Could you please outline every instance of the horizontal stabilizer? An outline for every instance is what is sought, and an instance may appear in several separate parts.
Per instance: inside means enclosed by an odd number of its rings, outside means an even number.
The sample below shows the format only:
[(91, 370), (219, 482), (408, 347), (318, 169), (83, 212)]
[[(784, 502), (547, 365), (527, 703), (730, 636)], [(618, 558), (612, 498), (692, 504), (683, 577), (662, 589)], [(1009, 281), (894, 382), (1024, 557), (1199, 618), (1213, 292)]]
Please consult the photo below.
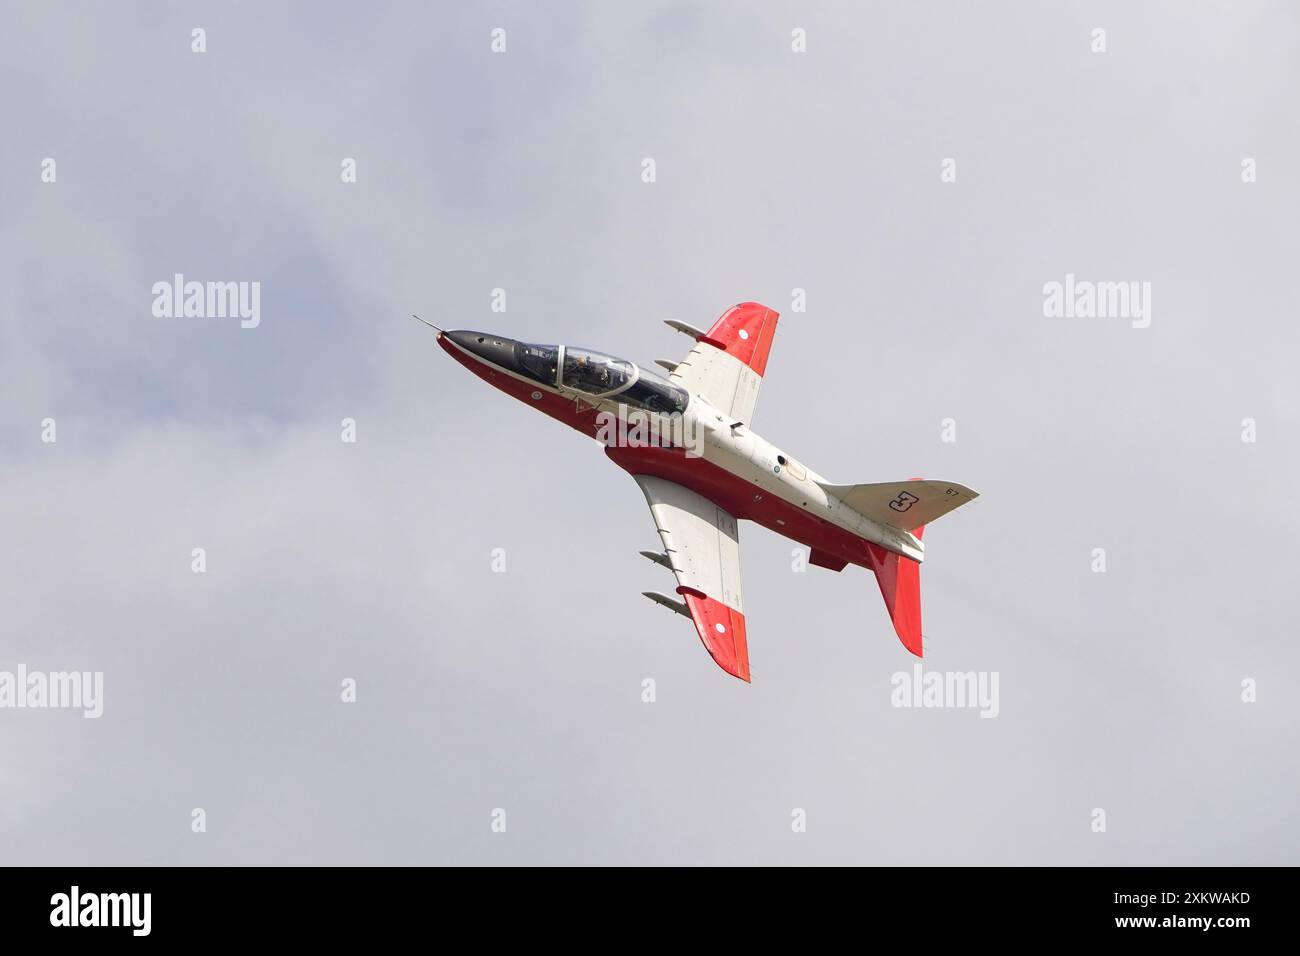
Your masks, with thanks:
[(821, 487), (829, 494), (839, 499), (848, 507), (881, 524), (910, 532), (978, 497), (978, 493), (959, 484), (935, 480), (921, 480), (854, 485), (833, 485), (822, 482)]
[(686, 604), (661, 593), (649, 591), (646, 591), (642, 594), (656, 603), (668, 608), (690, 619), (692, 615)]

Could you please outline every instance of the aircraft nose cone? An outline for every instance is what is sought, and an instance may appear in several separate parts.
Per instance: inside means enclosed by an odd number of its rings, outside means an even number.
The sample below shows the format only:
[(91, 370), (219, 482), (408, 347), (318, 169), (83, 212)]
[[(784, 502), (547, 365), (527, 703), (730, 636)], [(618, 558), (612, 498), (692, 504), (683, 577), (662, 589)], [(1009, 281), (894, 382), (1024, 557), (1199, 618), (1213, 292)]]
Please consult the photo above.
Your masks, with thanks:
[(483, 332), (457, 330), (444, 333), (455, 345), (483, 360), (503, 369), (514, 370), (517, 365), (515, 340)]

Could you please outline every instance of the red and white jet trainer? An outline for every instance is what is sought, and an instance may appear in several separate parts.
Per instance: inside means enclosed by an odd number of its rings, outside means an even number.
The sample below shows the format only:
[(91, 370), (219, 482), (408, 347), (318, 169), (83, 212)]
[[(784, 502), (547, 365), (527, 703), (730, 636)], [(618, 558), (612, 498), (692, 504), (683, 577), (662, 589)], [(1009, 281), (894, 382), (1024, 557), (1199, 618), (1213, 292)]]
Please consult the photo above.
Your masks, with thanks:
[[(697, 341), (681, 363), (657, 362), (669, 372), (667, 379), (628, 361), (575, 346), (527, 344), (489, 333), (439, 330), (438, 343), (456, 360), (499, 389), (586, 434), (606, 442), (606, 455), (635, 478), (647, 499), (665, 551), (641, 553), (675, 573), (681, 602), (656, 591), (643, 594), (691, 619), (708, 651), (723, 670), (748, 682), (750, 675), (740, 573), (737, 520), (746, 518), (810, 548), (810, 563), (838, 572), (850, 563), (873, 570), (895, 629), (904, 646), (918, 657), (923, 654), (919, 580), (924, 525), (978, 496), (972, 490), (952, 482), (916, 480), (854, 485), (834, 485), (752, 431), (750, 426), (777, 325), (778, 313), (752, 301), (728, 309), (707, 333), (674, 320), (666, 323)], [(609, 440), (609, 420), (634, 412), (651, 421), (661, 434), (670, 434), (674, 417), (680, 434), (702, 437), (695, 448)]]

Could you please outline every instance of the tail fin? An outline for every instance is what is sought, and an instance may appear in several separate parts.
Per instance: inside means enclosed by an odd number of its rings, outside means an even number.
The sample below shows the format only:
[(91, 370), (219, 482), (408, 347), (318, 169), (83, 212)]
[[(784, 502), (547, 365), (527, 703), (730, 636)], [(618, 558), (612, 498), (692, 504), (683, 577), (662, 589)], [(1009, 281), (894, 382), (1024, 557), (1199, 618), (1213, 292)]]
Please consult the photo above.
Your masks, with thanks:
[[(868, 549), (879, 586), (897, 635), (906, 649), (918, 657), (923, 657), (923, 646), (920, 599), (919, 563), (883, 549), (870, 543)], [(918, 526), (911, 532), (920, 540), (924, 526)]]

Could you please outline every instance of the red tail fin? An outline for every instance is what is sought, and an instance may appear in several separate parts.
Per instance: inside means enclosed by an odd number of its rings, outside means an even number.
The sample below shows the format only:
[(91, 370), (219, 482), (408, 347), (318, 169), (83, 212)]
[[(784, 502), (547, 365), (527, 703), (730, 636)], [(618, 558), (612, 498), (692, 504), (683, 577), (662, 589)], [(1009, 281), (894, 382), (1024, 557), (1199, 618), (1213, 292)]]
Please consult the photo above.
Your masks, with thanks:
[[(919, 657), (923, 657), (923, 649), (920, 600), (919, 563), (873, 545), (867, 545), (880, 589), (898, 637), (907, 650)], [(924, 530), (923, 526), (913, 529), (913, 533), (919, 540)]]

